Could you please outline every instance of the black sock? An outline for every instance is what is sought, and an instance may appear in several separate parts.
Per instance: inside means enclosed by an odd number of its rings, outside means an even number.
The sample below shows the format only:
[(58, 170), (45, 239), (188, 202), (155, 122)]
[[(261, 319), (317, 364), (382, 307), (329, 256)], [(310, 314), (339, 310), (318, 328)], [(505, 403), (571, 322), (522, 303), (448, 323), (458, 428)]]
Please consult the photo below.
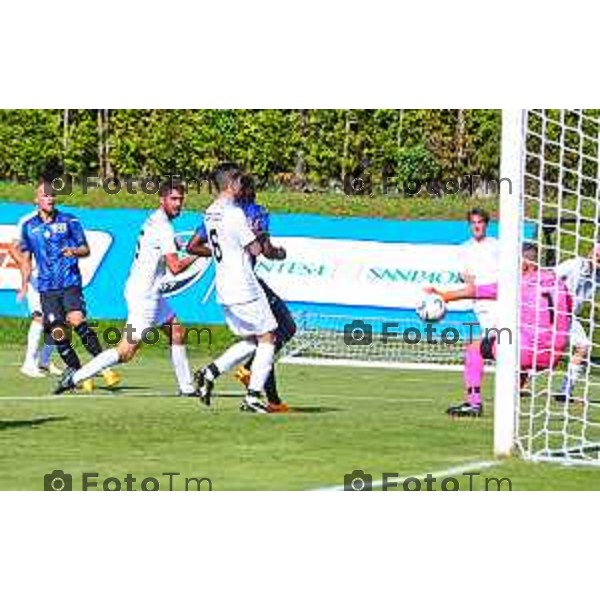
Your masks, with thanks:
[(265, 383), (265, 393), (267, 398), (270, 403), (275, 404), (281, 404), (281, 400), (278, 395), (277, 386), (276, 381), (275, 370), (273, 367)]
[(88, 324), (84, 321), (75, 328), (75, 330), (85, 347), (92, 356), (96, 356), (102, 352), (102, 349), (96, 332), (89, 328)]
[(220, 372), (218, 368), (214, 363), (211, 363), (204, 369), (210, 371), (214, 381), (220, 374)]
[(73, 369), (77, 370), (81, 368), (81, 364), (79, 359), (76, 353), (71, 345), (67, 342), (56, 342), (55, 345), (58, 352), (65, 364), (69, 367)]

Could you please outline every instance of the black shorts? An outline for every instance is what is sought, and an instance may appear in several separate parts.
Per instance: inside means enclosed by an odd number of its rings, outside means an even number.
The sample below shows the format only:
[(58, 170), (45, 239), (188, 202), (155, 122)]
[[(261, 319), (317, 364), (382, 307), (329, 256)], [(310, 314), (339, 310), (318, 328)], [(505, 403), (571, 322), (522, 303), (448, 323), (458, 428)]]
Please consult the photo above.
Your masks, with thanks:
[(296, 332), (296, 325), (292, 315), (284, 301), (262, 280), (259, 277), (258, 280), (265, 293), (274, 317), (276, 319), (278, 326), (275, 332), (277, 350), (279, 349), (293, 337)]
[(494, 360), (494, 353), (493, 351), (496, 340), (495, 335), (490, 337), (485, 337), (481, 339), (480, 346), (480, 354), (483, 359), (488, 360)]
[(54, 324), (61, 324), (65, 323), (67, 314), (74, 311), (82, 312), (85, 317), (86, 309), (85, 301), (81, 286), (73, 286), (58, 290), (53, 290), (39, 293), (41, 301), (44, 324), (48, 327)]

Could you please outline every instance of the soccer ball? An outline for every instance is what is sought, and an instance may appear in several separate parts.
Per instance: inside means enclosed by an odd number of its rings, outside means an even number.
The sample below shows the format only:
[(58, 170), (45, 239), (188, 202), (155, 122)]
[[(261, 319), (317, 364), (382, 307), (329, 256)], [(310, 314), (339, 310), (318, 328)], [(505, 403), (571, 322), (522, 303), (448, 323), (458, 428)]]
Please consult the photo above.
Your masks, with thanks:
[(442, 319), (446, 313), (447, 307), (445, 302), (441, 296), (437, 294), (428, 294), (417, 304), (416, 311), (417, 315), (424, 321), (436, 322)]

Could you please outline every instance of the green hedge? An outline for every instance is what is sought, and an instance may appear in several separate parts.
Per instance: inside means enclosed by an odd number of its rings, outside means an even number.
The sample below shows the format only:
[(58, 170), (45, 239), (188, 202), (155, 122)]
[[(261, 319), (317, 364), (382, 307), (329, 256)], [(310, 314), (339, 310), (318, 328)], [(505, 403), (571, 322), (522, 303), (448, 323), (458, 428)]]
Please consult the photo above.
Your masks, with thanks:
[(328, 189), (342, 185), (345, 177), (367, 158), (376, 185), (380, 173), (385, 169), (403, 180), (420, 175), (454, 177), (473, 172), (487, 178), (498, 176), (499, 163), (500, 110), (410, 110), (389, 109), (367, 110), (106, 110), (0, 110), (0, 180), (32, 181), (45, 171), (61, 167), (73, 175), (90, 174), (130, 176), (158, 176), (174, 173), (189, 176), (207, 173), (221, 160), (236, 160), (255, 174), (263, 185), (290, 187)]

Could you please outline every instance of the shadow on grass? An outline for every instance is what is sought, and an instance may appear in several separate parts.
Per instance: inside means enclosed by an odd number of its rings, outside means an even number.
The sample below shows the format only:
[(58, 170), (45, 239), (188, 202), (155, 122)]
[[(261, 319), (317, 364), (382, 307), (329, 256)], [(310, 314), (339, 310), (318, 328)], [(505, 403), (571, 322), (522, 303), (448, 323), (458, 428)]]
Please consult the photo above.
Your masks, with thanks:
[(319, 413), (338, 412), (344, 409), (324, 406), (305, 406), (297, 407), (291, 406), (289, 410), (290, 413), (303, 413), (310, 414), (315, 413)]
[(57, 421), (63, 421), (68, 418), (64, 416), (47, 416), (45, 417), (40, 417), (34, 418), (27, 420), (0, 420), (0, 431), (16, 428), (30, 427), (31, 428), (48, 422)]
[(118, 387), (112, 388), (107, 387), (103, 386), (99, 386), (98, 388), (116, 395), (120, 392), (123, 391), (138, 390), (136, 391), (142, 390), (146, 390), (151, 389), (146, 386), (128, 385), (119, 385)]

